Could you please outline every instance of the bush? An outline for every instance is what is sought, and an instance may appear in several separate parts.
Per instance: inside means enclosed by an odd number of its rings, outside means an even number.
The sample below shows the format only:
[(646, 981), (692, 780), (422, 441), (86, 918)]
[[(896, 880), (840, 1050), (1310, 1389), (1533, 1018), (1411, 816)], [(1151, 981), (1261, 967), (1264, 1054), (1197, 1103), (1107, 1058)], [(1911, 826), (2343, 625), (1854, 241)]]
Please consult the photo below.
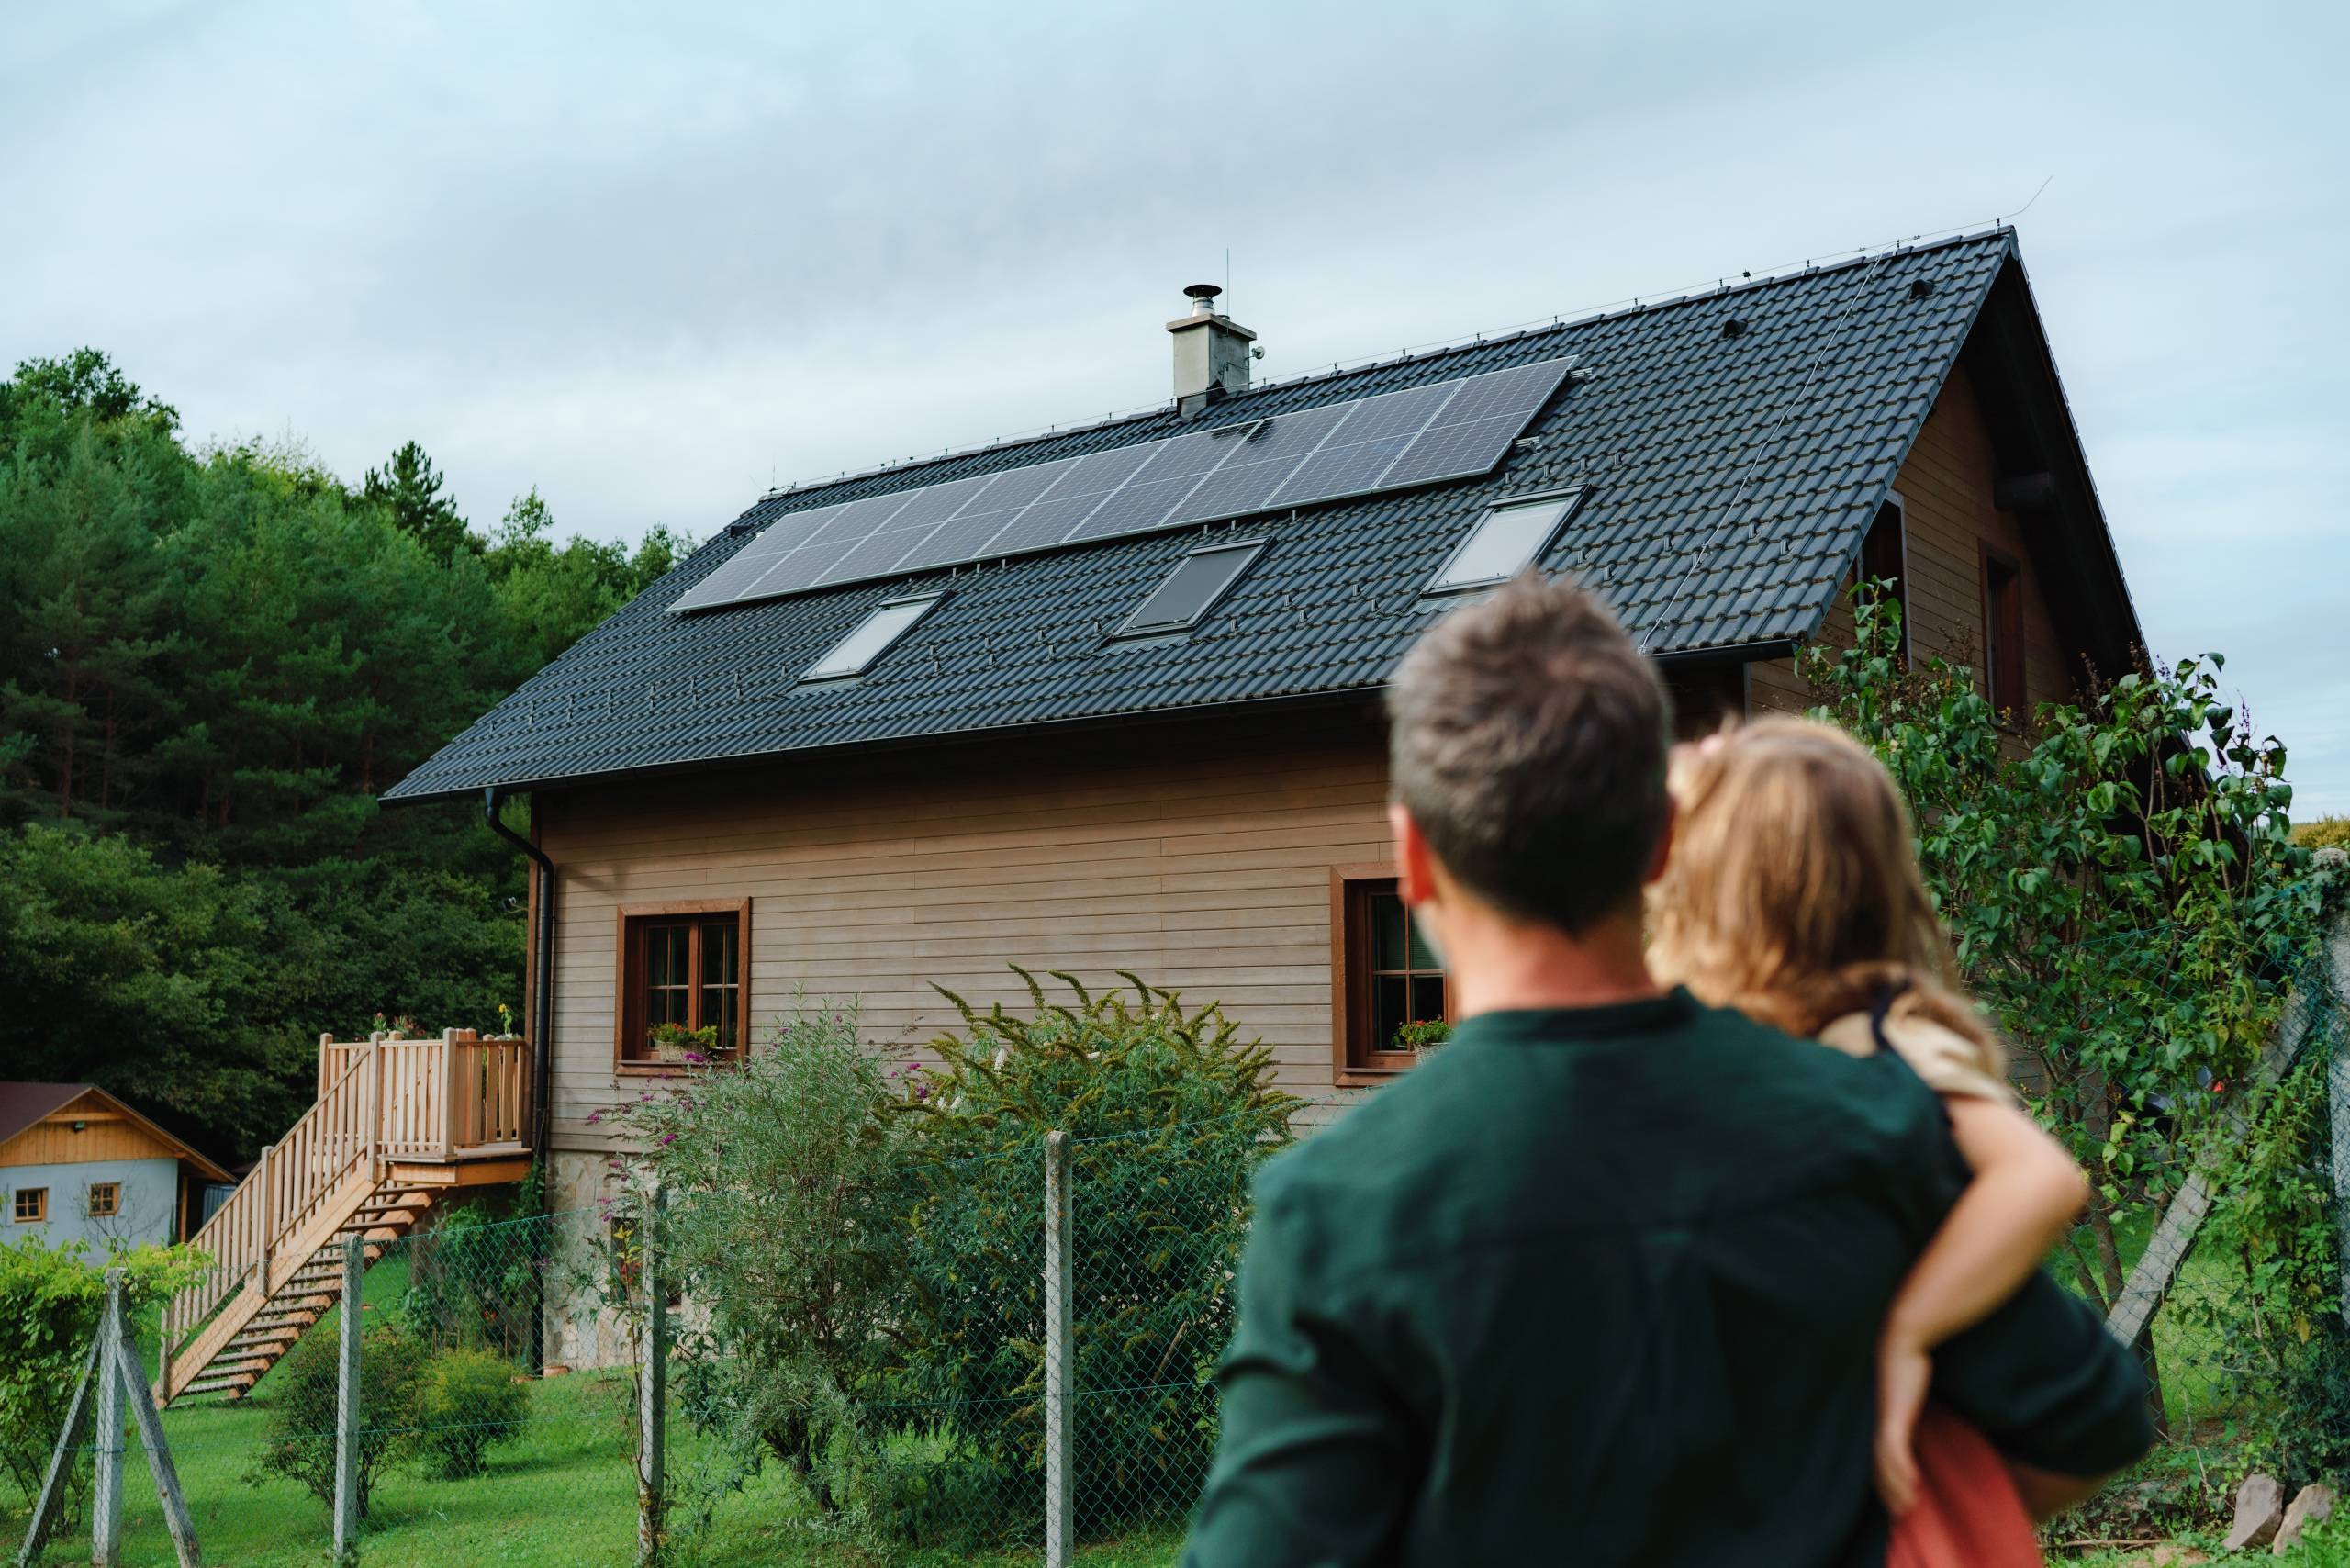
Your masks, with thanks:
[(2303, 847), (2312, 850), (2333, 847), (2350, 849), (2350, 816), (2331, 816), (2296, 824), (2292, 835), (2295, 842)]
[(513, 1360), (526, 1351), (539, 1293), (533, 1256), (543, 1226), (495, 1220), (481, 1206), (470, 1204), (452, 1209), (409, 1245), (409, 1283), (401, 1304), (402, 1316), (412, 1331), (433, 1346), (484, 1348)]
[[(145, 1247), (115, 1250), (99, 1259), (80, 1242), (53, 1248), (36, 1237), (0, 1246), (0, 1464), (30, 1509), (77, 1386), (84, 1357), (104, 1315), (104, 1268), (119, 1266), (126, 1275), (126, 1310), (135, 1325), (140, 1308), (193, 1282), (202, 1270), (203, 1258), (185, 1249)], [(89, 1482), (86, 1466), (69, 1474), (62, 1540), (80, 1513)]]
[(481, 1474), (488, 1449), (518, 1439), (527, 1414), (530, 1386), (505, 1360), (481, 1350), (459, 1349), (439, 1353), (427, 1363), (417, 1389), (412, 1419), (418, 1450), (440, 1479), (463, 1479)]
[[(677, 1389), (698, 1428), (728, 1432), (744, 1452), (765, 1448), (793, 1469), (823, 1511), (844, 1506), (870, 1449), (854, 1430), (854, 1398), (868, 1383), (876, 1347), (902, 1312), (907, 1129), (887, 1113), (894, 1092), (878, 1061), (859, 1044), (856, 1010), (804, 1004), (779, 1019), (771, 1036), (739, 1067), (681, 1073), (679, 1087), (626, 1108), (620, 1121), (676, 1199), (659, 1223), (666, 1272), (708, 1311), (706, 1338), (680, 1337), (691, 1369)], [(632, 1310), (636, 1282), (624, 1251), (615, 1259), (603, 1294), (616, 1308)], [(724, 1346), (723, 1359), (693, 1356), (707, 1342)]]
[[(272, 1383), (260, 1470), (295, 1478), (330, 1507), (334, 1501), (337, 1394), (340, 1367), (340, 1329), (322, 1326), (303, 1336), (277, 1369)], [(412, 1446), (412, 1416), (426, 1361), (423, 1349), (406, 1332), (389, 1325), (364, 1328), (361, 1344), (360, 1392), (362, 1414), (356, 1466), (359, 1516), (366, 1518), (375, 1483), (381, 1473), (408, 1453)]]
[[(1094, 1531), (1184, 1513), (1203, 1475), (1215, 1439), (1213, 1394), (1203, 1380), (1233, 1327), (1232, 1282), (1248, 1231), (1250, 1179), (1261, 1159), (1289, 1140), (1288, 1117), (1300, 1102), (1272, 1088), (1270, 1052), (1240, 1039), (1215, 1005), (1187, 1012), (1179, 996), (1126, 975), (1132, 991), (1096, 995), (1065, 974), (1075, 1005), (1057, 1004), (1025, 971), (1035, 1008), (1030, 1017), (957, 1004), (966, 1030), (932, 1042), (942, 1066), (919, 1071), (896, 1114), (914, 1129), (916, 1188), (907, 1223), (912, 1309), (889, 1345), (889, 1404), (905, 1411), (898, 1436), (937, 1445), (930, 1485), (899, 1485), (877, 1509), (901, 1535), (920, 1539), (937, 1529), (939, 1494), (975, 1500), (960, 1510), (958, 1535), (971, 1540), (1032, 1527), (1042, 1504), (1043, 1150), (1047, 1130), (1069, 1133), (1073, 1222), (1073, 1375), (1079, 1390), (1074, 1492), (1080, 1528)], [(892, 1474), (910, 1483), (922, 1468), (893, 1458)]]

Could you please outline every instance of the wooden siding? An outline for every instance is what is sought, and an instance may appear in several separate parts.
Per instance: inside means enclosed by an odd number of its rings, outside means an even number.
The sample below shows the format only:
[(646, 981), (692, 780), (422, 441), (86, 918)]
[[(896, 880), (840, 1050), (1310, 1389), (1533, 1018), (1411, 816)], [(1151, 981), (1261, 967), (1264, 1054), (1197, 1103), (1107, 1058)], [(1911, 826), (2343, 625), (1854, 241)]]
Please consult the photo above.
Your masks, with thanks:
[(779, 765), (756, 772), (585, 792), (546, 802), (540, 839), (559, 869), (553, 1111), (556, 1148), (605, 1148), (585, 1116), (643, 1084), (614, 1068), (616, 912), (641, 902), (751, 899), (749, 975), (754, 1038), (791, 997), (860, 998), (867, 1039), (916, 1050), (955, 1016), (926, 982), (950, 987), (978, 1004), (1027, 1000), (1009, 964), (1071, 970), (1092, 986), (1128, 968), (1197, 1002), (1220, 1001), (1244, 1031), (1274, 1047), (1285, 1086), (1311, 1099), (1333, 1096), (1329, 869), (1386, 858), (1384, 757), (1377, 724), (1368, 716), (1280, 725), (1221, 721), (944, 751)]
[[(180, 1157), (180, 1148), (99, 1098), (85, 1093), (0, 1145), (0, 1168)], [(77, 1134), (72, 1128), (75, 1120), (85, 1123), (84, 1130)]]
[[(1894, 484), (1904, 504), (1909, 622), (1913, 655), (1919, 659), (1937, 654), (1979, 666), (1984, 644), (1981, 550), (1986, 543), (2023, 564), (2026, 689), (2031, 703), (2062, 700), (2074, 695), (2080, 671), (2054, 631), (2018, 518), (1992, 505), (1997, 462), (1964, 365), (1954, 368)], [(1789, 657), (1751, 665), (1751, 711), (1801, 711), (1813, 700)], [(1833, 646), (1850, 646), (1852, 621), (1841, 594), (1822, 630), (1821, 639)]]

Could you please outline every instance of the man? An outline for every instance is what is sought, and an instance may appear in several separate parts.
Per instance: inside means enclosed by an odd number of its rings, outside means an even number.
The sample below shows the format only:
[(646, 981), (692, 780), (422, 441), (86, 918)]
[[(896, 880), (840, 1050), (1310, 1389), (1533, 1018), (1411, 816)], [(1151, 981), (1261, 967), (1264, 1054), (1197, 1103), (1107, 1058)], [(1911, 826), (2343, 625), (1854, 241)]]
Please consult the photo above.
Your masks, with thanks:
[[(1883, 1562), (1886, 1519), (1871, 1489), (1872, 1346), (1895, 1287), (1966, 1180), (1933, 1096), (1889, 1053), (1864, 1060), (1775, 1033), (1653, 984), (1642, 956), (1641, 893), (1669, 852), (1668, 706), (1657, 678), (1606, 612), (1579, 588), (1525, 577), (1440, 622), (1403, 663), (1389, 700), (1399, 891), (1446, 958), (1460, 1025), (1451, 1042), (1334, 1127), (1268, 1166), (1240, 1285), (1240, 1326), (1221, 1371), (1224, 1434), (1188, 1551), (1193, 1568), (1412, 1564), (1843, 1565)], [(2092, 1314), (2043, 1278), (1938, 1355), (1936, 1393), (1999, 1446), (2042, 1512), (2075, 1499), (2151, 1441), (2142, 1375)]]

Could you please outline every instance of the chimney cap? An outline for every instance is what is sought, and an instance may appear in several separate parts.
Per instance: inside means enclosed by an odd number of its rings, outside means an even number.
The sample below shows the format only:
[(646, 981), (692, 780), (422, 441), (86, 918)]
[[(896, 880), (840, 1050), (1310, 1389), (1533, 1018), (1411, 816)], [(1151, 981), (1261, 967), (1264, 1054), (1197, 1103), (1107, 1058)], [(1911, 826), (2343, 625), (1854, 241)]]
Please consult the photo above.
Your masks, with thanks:
[(1209, 283), (1199, 283), (1186, 286), (1181, 292), (1187, 297), (1202, 302), (1211, 302), (1223, 292), (1221, 286)]

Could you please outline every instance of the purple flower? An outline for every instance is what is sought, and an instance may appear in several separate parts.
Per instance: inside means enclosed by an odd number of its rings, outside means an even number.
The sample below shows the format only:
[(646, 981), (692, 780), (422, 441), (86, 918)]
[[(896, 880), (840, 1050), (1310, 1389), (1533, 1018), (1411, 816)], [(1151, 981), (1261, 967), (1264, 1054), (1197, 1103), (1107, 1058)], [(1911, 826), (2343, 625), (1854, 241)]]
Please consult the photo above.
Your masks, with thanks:
[(666, 1147), (674, 1142), (677, 1136), (675, 1132), (663, 1136), (659, 1142), (660, 1147)]
[(912, 1090), (912, 1093), (915, 1100), (920, 1101), (926, 1100), (929, 1091), (929, 1086), (925, 1084), (915, 1084)]
[(701, 1054), (688, 1050), (684, 1055), (684, 1059), (689, 1063), (698, 1064), (704, 1064), (710, 1059)]
[(591, 1113), (586, 1119), (587, 1125), (597, 1125), (601, 1119), (604, 1112), (600, 1109)]

